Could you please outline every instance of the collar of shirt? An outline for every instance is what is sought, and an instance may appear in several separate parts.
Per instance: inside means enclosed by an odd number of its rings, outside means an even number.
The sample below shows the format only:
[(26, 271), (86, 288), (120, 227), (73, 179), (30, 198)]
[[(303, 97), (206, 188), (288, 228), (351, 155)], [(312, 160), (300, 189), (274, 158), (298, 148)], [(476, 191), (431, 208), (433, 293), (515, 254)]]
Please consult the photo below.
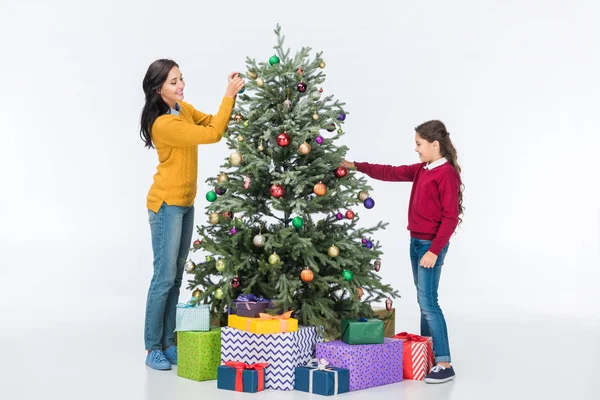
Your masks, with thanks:
[(424, 166), (424, 170), (425, 169), (431, 170), (446, 163), (447, 161), (447, 159), (443, 157), (436, 161), (428, 164)]
[(175, 109), (171, 108), (170, 107), (169, 114), (180, 116), (179, 115), (181, 109), (180, 105), (176, 102), (175, 105)]

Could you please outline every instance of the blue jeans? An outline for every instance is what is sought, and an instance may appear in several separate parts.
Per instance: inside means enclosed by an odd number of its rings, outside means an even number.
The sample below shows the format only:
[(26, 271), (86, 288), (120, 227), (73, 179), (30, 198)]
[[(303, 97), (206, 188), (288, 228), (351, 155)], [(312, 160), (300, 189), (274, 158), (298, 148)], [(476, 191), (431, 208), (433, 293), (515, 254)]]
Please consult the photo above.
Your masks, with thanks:
[(189, 207), (173, 206), (163, 203), (157, 214), (148, 209), (154, 259), (154, 271), (148, 293), (146, 306), (145, 329), (144, 337), (146, 350), (154, 350), (166, 348), (174, 344), (174, 336), (176, 313), (176, 306), (178, 302), (184, 267), (188, 256), (192, 238), (194, 218), (194, 206)]
[(446, 323), (444, 316), (438, 302), (438, 289), (442, 266), (449, 247), (449, 243), (444, 247), (439, 254), (434, 268), (425, 268), (419, 265), (421, 259), (430, 248), (433, 241), (411, 238), (410, 245), (410, 254), (412, 266), (414, 282), (417, 289), (417, 296), (421, 314), (421, 336), (428, 336), (432, 337), (434, 354), (436, 362), (451, 362), (448, 335)]

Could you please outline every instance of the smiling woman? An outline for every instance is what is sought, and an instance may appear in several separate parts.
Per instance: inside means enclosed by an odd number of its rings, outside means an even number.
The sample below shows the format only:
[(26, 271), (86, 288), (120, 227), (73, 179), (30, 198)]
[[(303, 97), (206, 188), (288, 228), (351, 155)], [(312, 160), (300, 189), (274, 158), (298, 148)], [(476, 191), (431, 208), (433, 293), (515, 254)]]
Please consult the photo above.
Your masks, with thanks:
[(150, 64), (142, 84), (145, 95), (145, 104), (141, 113), (140, 135), (147, 148), (156, 148), (159, 162), (147, 197), (147, 201), (154, 259), (154, 271), (147, 298), (145, 326), (145, 347), (148, 352), (146, 364), (156, 370), (170, 370), (172, 364), (177, 364), (177, 351), (174, 341), (176, 306), (179, 296), (185, 260), (187, 259), (192, 237), (194, 216), (194, 202), (196, 194), (198, 145), (220, 142), (230, 118), (236, 95), (245, 86), (237, 71), (229, 74), (226, 92), (216, 115), (205, 114), (183, 101), (185, 84), (178, 64), (169, 59), (160, 59)]

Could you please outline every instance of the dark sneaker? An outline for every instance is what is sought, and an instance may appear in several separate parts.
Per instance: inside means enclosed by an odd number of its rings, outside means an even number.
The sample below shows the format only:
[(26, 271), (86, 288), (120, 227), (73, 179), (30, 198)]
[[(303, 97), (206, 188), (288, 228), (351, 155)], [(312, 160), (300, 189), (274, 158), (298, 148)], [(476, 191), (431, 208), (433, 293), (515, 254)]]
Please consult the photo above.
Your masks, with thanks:
[(443, 383), (451, 380), (455, 378), (455, 373), (452, 367), (447, 368), (441, 365), (437, 365), (432, 368), (430, 372), (423, 380), (427, 383)]

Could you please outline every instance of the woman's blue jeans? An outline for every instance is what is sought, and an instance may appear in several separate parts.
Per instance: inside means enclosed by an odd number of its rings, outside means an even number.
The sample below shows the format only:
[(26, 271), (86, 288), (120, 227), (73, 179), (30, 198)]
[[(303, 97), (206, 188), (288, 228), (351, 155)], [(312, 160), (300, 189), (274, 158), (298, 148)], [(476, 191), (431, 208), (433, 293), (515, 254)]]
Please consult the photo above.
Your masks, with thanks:
[(189, 207), (173, 206), (163, 203), (157, 214), (148, 209), (154, 259), (154, 270), (147, 298), (145, 322), (145, 346), (147, 350), (156, 350), (166, 348), (174, 344), (174, 336), (176, 313), (176, 306), (178, 302), (184, 267), (188, 256), (193, 232), (194, 216), (194, 206)]

